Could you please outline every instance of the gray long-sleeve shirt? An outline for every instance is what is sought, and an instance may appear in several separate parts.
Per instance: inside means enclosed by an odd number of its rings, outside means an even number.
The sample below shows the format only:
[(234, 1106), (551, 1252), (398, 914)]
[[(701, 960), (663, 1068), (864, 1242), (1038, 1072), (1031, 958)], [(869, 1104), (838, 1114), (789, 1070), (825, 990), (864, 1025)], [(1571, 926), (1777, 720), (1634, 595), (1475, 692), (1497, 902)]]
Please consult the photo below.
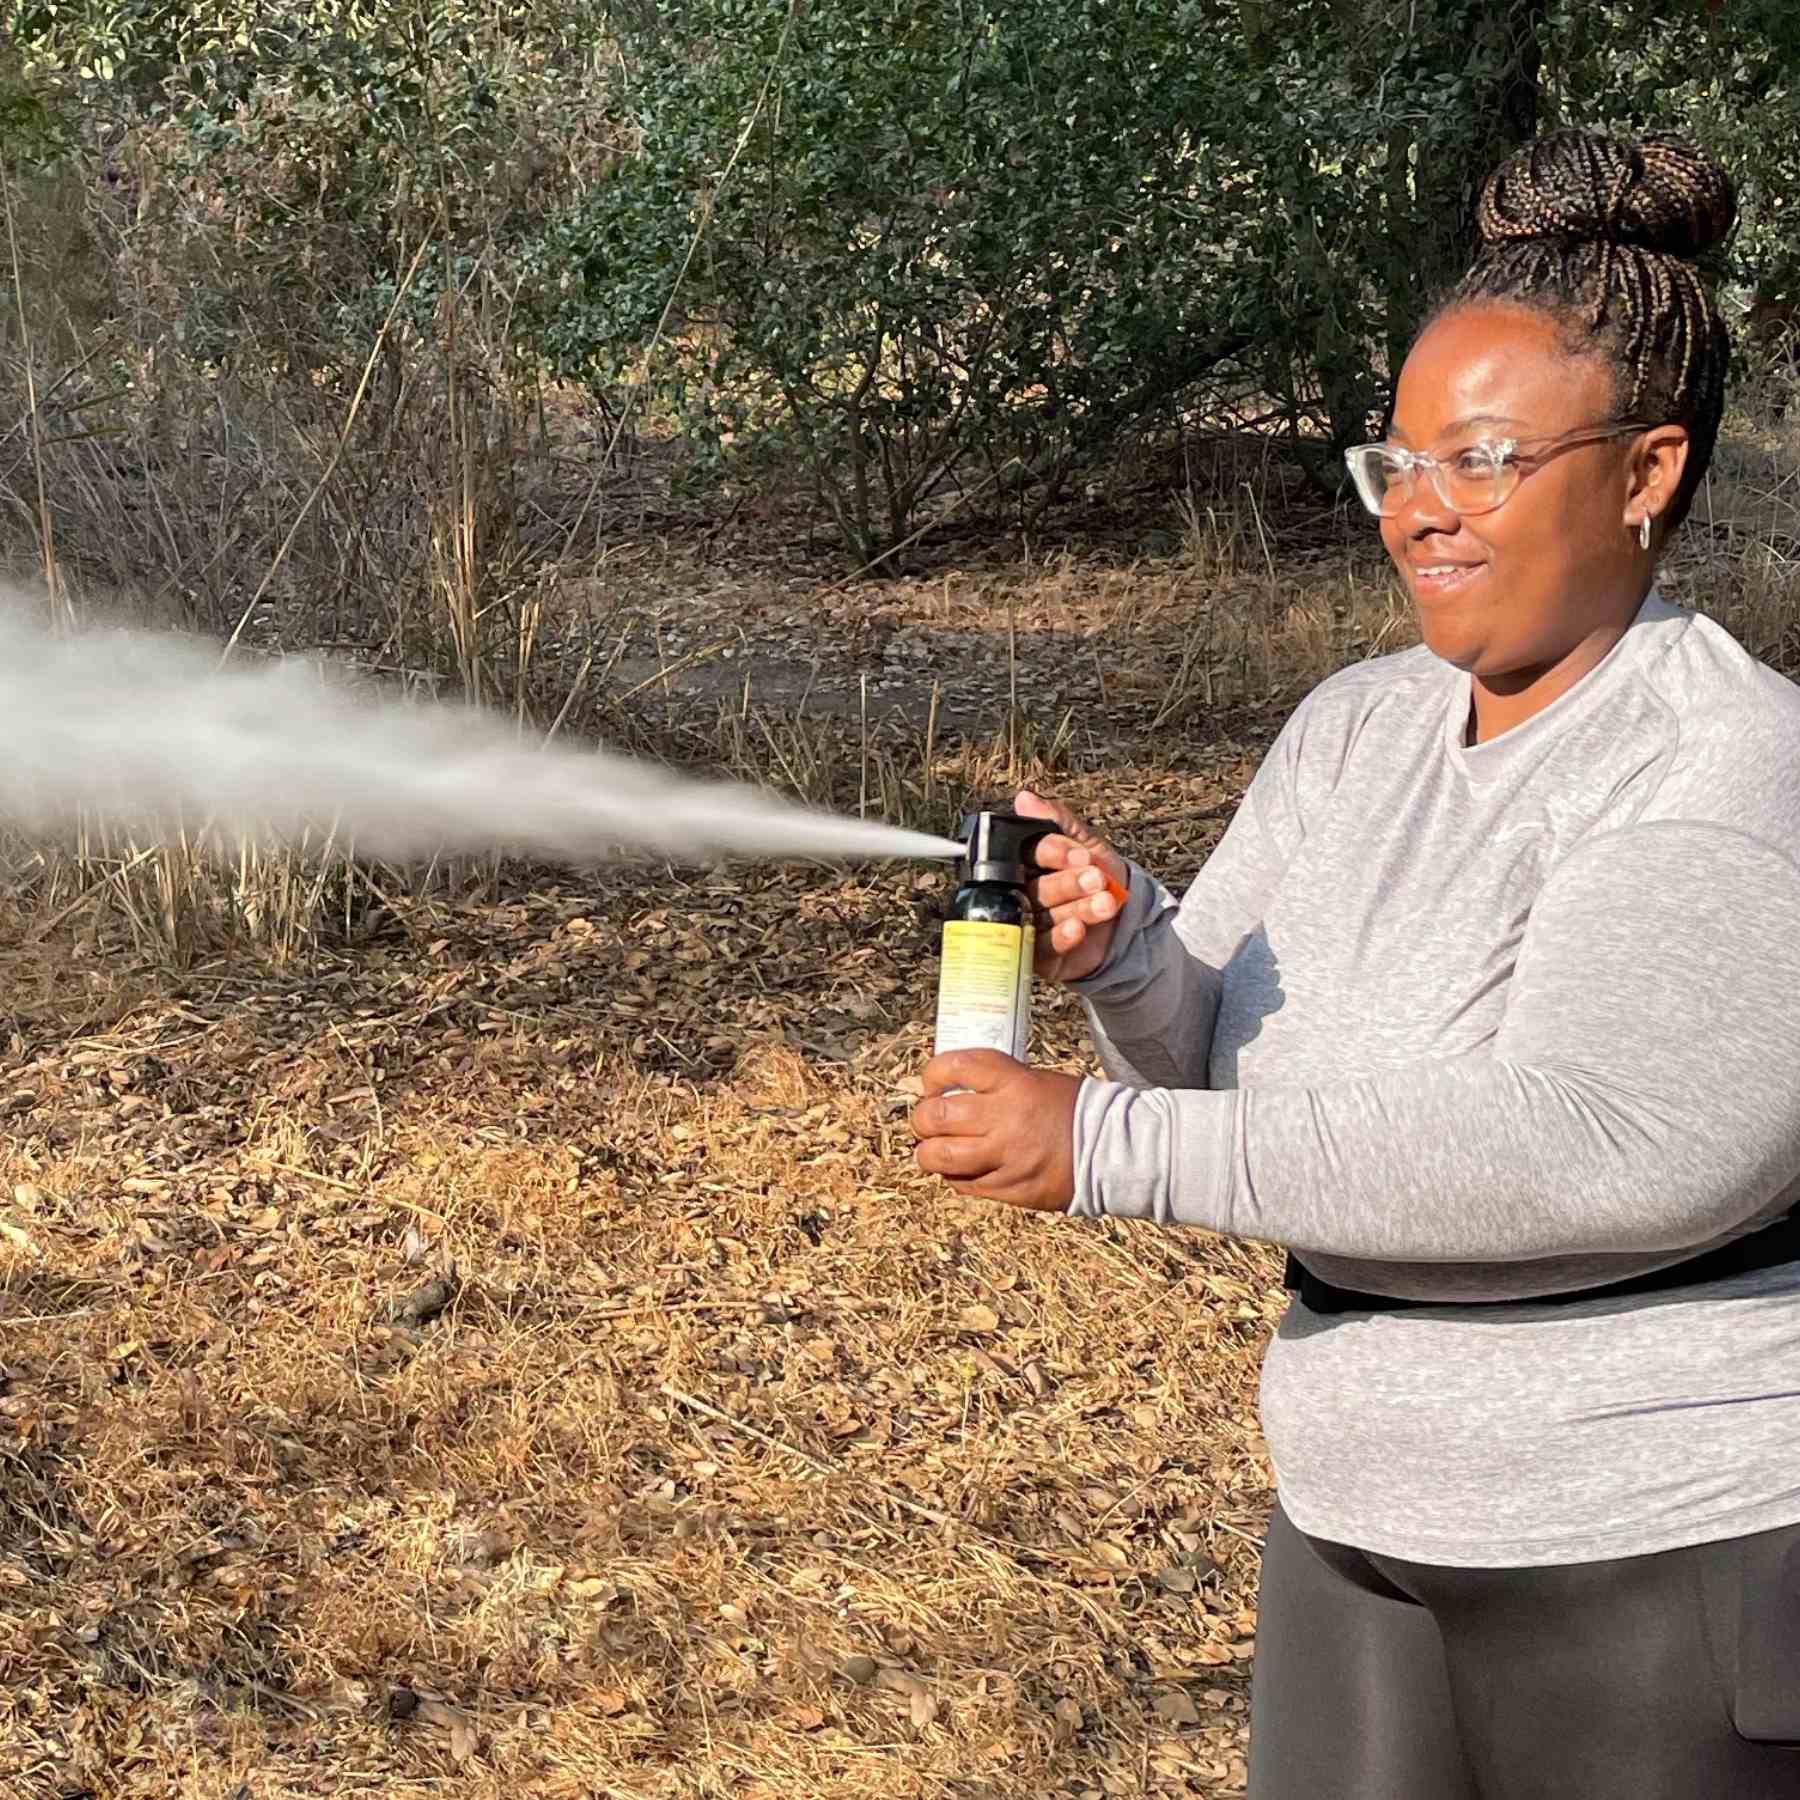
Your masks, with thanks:
[[(1288, 721), (1216, 852), (1180, 902), (1139, 871), (1107, 965), (1080, 987), (1109, 1080), (1084, 1083), (1076, 1116), (1076, 1212), (1197, 1225), (1292, 1246), (1322, 1278), (1363, 1290), (1467, 1303), (1599, 1285), (1680, 1260), (1778, 1217), (1800, 1197), (1800, 690), (1759, 664), (1716, 625), (1652, 597), (1608, 659), (1540, 715), (1483, 745), (1465, 745), (1470, 680), (1423, 648), (1350, 668), (1318, 687)], [(1551, 1564), (1643, 1553), (1800, 1521), (1800, 1265), (1611, 1302), (1320, 1315), (1292, 1304), (1264, 1362), (1263, 1420), (1286, 1510), (1305, 1531), (1395, 1555), (1462, 1566)]]

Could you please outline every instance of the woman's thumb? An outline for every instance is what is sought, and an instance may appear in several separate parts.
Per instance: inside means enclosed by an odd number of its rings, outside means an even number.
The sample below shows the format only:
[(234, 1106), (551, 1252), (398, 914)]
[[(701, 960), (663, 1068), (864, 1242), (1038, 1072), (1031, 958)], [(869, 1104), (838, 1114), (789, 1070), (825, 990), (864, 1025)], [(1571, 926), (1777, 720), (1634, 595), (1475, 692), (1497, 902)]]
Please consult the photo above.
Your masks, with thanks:
[(1028, 789), (1022, 789), (1015, 795), (1014, 810), (1018, 816), (1052, 821), (1066, 832), (1078, 827), (1078, 822), (1068, 808), (1056, 801), (1043, 797)]
[(1014, 798), (1014, 811), (1021, 817), (1051, 821), (1056, 825), (1060, 833), (1080, 843), (1097, 847), (1102, 841), (1092, 829), (1060, 801), (1042, 796), (1029, 789), (1021, 789)]

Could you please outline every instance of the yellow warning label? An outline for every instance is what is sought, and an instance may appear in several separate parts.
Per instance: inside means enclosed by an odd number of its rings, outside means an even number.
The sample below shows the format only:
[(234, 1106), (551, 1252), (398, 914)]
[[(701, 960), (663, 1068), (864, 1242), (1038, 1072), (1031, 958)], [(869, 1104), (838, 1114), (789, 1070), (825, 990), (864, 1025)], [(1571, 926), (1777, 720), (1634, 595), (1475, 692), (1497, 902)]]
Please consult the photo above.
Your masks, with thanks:
[(992, 1048), (1022, 1059), (1028, 1055), (1030, 1023), (1030, 981), (1035, 933), (1028, 927), (985, 922), (952, 921), (944, 926), (935, 1048), (938, 1052), (966, 1048)]

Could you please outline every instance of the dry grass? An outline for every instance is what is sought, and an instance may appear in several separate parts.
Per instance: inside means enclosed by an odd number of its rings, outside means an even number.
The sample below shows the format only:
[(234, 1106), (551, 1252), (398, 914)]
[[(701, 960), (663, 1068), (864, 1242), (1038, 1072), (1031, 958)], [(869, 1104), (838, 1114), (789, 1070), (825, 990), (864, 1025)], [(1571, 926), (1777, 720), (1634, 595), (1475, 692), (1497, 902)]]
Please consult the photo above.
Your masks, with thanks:
[[(278, 1796), (332, 1793), (937, 1795), (1234, 1791), (1240, 1782), (1254, 1536), (1266, 1497), (1252, 1402), (1256, 1353), (1276, 1306), (1266, 1258), (1237, 1246), (1008, 1215), (948, 1198), (909, 1167), (903, 1085), (924, 1054), (931, 929), (912, 875), (850, 881), (783, 871), (534, 893), (487, 911), (408, 909), (409, 935), (289, 979), (222, 961), (171, 985), (104, 940), (7, 957), (6, 1181), (0, 1235), (6, 1385), (0, 1638), (8, 1674), (0, 1762), (11, 1792)], [(1047, 1055), (1077, 1054), (1066, 1007), (1045, 1022)], [(1198, 778), (1165, 794), (1195, 806), (1216, 789)]]

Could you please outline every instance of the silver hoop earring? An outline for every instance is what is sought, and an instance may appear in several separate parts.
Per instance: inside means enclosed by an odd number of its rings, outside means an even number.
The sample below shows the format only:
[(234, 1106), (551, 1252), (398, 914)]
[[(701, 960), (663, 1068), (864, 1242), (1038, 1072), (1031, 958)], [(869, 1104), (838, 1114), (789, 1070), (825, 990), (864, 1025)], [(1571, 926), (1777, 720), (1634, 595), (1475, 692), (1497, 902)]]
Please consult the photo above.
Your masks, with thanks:
[(1638, 534), (1640, 545), (1645, 550), (1650, 549), (1652, 528), (1650, 516), (1646, 513), (1641, 519)]

